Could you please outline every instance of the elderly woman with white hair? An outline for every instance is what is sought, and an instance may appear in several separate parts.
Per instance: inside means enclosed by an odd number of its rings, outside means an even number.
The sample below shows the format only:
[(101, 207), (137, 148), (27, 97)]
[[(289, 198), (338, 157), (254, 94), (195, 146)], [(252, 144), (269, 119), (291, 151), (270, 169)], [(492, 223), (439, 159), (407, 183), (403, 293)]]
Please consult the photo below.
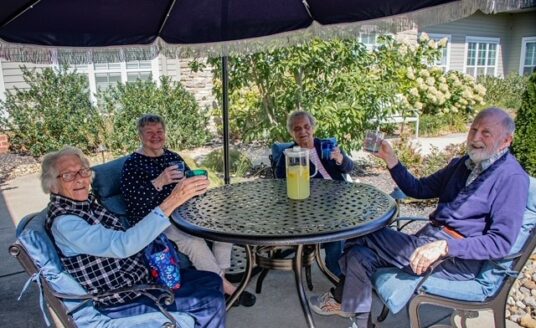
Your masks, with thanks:
[[(316, 121), (311, 113), (304, 111), (296, 111), (288, 115), (287, 122), (287, 128), (295, 142), (290, 147), (298, 146), (309, 150), (310, 166), (312, 178), (332, 180), (344, 180), (344, 175), (352, 171), (354, 165), (352, 161), (339, 147), (335, 147), (328, 158), (322, 158), (322, 143), (320, 139), (314, 137), (316, 126)], [(331, 272), (338, 276), (342, 273), (338, 262), (343, 250), (343, 241), (337, 241), (324, 244), (325, 251), (326, 255), (325, 259), (326, 265)], [(276, 175), (277, 178), (286, 178), (286, 163), (283, 155), (277, 164)]]
[[(136, 225), (126, 230), (121, 225), (119, 219), (96, 202), (89, 190), (93, 173), (89, 166), (89, 161), (79, 149), (68, 146), (59, 151), (46, 154), (42, 163), (41, 183), (45, 193), (50, 193), (50, 201), (48, 207), (47, 229), (59, 251), (60, 258), (66, 270), (90, 293), (96, 295), (115, 289), (153, 283), (142, 250), (171, 225), (168, 218), (174, 209), (195, 196), (205, 193), (209, 183), (205, 177), (194, 177), (185, 179), (176, 185), (168, 196)], [(221, 278), (215, 273), (181, 269), (182, 285), (175, 293), (175, 302), (166, 308), (168, 311), (189, 313), (195, 320), (196, 327), (225, 327), (225, 306)], [(112, 318), (118, 318), (159, 311), (153, 301), (137, 292), (123, 292), (95, 300), (95, 305), (104, 314)]]

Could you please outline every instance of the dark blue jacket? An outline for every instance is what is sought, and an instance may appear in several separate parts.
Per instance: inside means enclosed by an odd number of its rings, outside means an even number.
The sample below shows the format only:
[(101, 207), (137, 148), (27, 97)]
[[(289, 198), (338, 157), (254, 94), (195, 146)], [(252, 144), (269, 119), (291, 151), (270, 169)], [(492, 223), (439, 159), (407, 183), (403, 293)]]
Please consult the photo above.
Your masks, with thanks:
[[(341, 165), (337, 165), (335, 160), (331, 159), (321, 159), (322, 164), (332, 179), (344, 181), (344, 174), (351, 172), (354, 166), (352, 161), (341, 149), (341, 153), (343, 154), (343, 161)], [(277, 178), (286, 178), (285, 158), (284, 153), (280, 158), (277, 164), (276, 175)], [(317, 152), (321, 157), (321, 140), (317, 138), (314, 138), (314, 145)], [(310, 163), (310, 174), (312, 175), (316, 169), (312, 163)], [(324, 178), (319, 171), (313, 178)], [(293, 143), (289, 148), (297, 146), (297, 143)]]

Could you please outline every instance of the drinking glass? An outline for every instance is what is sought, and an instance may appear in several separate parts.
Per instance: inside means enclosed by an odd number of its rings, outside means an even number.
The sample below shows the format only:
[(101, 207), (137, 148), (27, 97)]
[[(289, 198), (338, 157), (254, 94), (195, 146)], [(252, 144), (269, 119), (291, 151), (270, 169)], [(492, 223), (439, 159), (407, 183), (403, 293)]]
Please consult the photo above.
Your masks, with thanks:
[(184, 177), (185, 169), (185, 165), (184, 161), (172, 161), (168, 163), (170, 164), (168, 165), (172, 166), (176, 166), (181, 176), (181, 178)]
[(370, 152), (376, 153), (380, 150), (382, 141), (383, 141), (384, 137), (384, 133), (380, 131), (368, 130), (367, 130), (365, 135), (364, 146), (364, 150)]
[(336, 145), (335, 143), (334, 143), (330, 140), (326, 140), (321, 142), (321, 147), (322, 153), (321, 155), (322, 159), (327, 160), (329, 160), (331, 156), (331, 152), (335, 149)]

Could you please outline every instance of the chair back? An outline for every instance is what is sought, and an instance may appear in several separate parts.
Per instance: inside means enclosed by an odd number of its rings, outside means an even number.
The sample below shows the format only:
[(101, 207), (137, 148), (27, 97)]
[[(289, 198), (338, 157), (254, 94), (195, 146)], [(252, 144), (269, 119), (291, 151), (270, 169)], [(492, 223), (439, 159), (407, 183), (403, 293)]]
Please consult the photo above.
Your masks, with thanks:
[(120, 189), (120, 181), (123, 165), (129, 156), (127, 155), (102, 164), (96, 165), (92, 168), (95, 173), (94, 179), (92, 183), (92, 190), (94, 194), (103, 206), (122, 220), (126, 227), (128, 225), (127, 220), (127, 208)]
[[(271, 149), (271, 154), (269, 155), (270, 163), (272, 171), (274, 178), (276, 178), (277, 166), (279, 162), (279, 161), (283, 155), (284, 150), (290, 147), (295, 143), (292, 142), (289, 142), (285, 143), (276, 143), (272, 144)], [(321, 141), (330, 141), (334, 143), (336, 143), (337, 142), (335, 137), (331, 137), (329, 138), (321, 139)]]

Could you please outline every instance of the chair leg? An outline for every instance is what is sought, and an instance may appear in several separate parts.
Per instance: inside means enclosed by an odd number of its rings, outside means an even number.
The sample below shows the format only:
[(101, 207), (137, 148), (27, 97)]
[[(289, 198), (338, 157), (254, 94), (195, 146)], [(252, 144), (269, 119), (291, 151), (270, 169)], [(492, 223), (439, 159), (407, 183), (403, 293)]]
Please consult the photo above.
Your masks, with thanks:
[(494, 318), (495, 328), (505, 328), (506, 326), (506, 322), (505, 311), (499, 311), (496, 309), (492, 309)]
[(384, 304), (381, 312), (378, 316), (376, 320), (378, 321), (376, 322), (383, 322), (387, 317), (389, 313), (389, 308), (385, 305)]
[(262, 289), (262, 286), (263, 282), (269, 271), (269, 269), (263, 269), (258, 278), (257, 279), (256, 286), (256, 290), (255, 290), (257, 294), (261, 293)]
[(313, 291), (313, 286), (314, 288), (312, 281), (311, 270), (311, 266), (309, 265), (305, 267), (306, 280), (309, 291)]
[(420, 328), (420, 321), (419, 310), (421, 303), (418, 298), (419, 298), (419, 296), (415, 296), (410, 302), (408, 306), (409, 319), (411, 328)]

